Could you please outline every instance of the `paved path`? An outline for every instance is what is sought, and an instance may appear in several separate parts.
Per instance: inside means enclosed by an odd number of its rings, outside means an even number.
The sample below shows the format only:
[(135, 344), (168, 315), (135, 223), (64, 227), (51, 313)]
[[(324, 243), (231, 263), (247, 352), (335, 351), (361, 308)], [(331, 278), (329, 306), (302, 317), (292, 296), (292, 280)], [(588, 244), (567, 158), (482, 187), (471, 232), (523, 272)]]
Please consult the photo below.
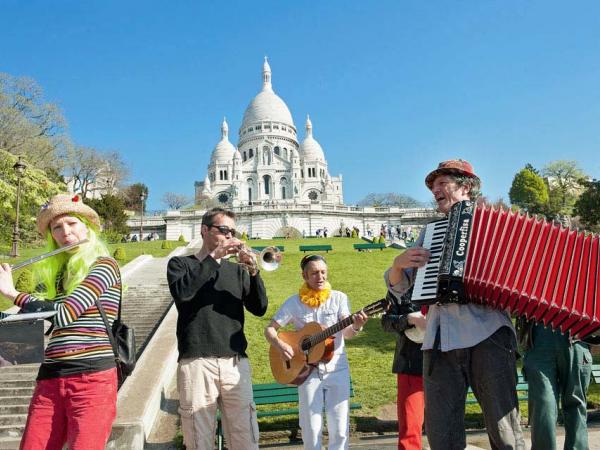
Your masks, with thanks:
[[(370, 436), (359, 438), (352, 438), (350, 446), (350, 449), (370, 450), (397, 450), (397, 435), (386, 435), (384, 436)], [(468, 432), (467, 439), (467, 450), (490, 450), (491, 448), (486, 433), (481, 431)], [(589, 450), (600, 450), (600, 423), (588, 423), (589, 437)], [(261, 445), (261, 448), (275, 450), (279, 449), (284, 450), (303, 450), (302, 445)], [(558, 426), (557, 433), (557, 448), (563, 448), (564, 442), (564, 428)], [(531, 449), (530, 433), (530, 429), (525, 427), (524, 432), (526, 440), (526, 449)], [(431, 450), (424, 435), (424, 441), (423, 450)]]

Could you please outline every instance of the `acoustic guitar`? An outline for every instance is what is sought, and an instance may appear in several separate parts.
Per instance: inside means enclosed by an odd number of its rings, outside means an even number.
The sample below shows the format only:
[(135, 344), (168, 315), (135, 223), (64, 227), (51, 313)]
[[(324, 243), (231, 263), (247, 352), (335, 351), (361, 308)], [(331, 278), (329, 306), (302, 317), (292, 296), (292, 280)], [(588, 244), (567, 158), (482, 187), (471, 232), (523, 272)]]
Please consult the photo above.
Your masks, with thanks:
[[(317, 363), (330, 361), (333, 355), (334, 347), (334, 340), (333, 335), (353, 323), (352, 315), (327, 328), (316, 322), (307, 323), (302, 329), (295, 331), (280, 331), (277, 336), (292, 347), (295, 356), (290, 360), (285, 360), (280, 352), (275, 346), (271, 345), (269, 352), (271, 371), (276, 381), (281, 384), (299, 385), (303, 383)], [(364, 307), (361, 311), (369, 316), (384, 311), (389, 304), (389, 300), (381, 299)]]

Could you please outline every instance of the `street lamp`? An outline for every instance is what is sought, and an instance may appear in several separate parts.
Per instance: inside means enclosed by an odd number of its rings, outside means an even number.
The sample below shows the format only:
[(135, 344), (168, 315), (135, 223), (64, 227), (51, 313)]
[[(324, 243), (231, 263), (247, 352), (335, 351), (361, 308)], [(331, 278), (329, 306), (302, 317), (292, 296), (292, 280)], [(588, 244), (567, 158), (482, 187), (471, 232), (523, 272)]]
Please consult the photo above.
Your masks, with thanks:
[(139, 241), (141, 242), (143, 239), (143, 225), (144, 205), (144, 201), (146, 197), (144, 192), (142, 191), (140, 194), (140, 209), (141, 213), (140, 218), (140, 230), (139, 237), (140, 237)]
[(18, 250), (19, 234), (19, 214), (20, 204), (21, 184), (21, 180), (27, 166), (22, 160), (22, 156), (19, 156), (17, 162), (13, 165), (13, 169), (14, 169), (17, 175), (17, 183), (16, 206), (16, 215), (13, 233), (12, 248), (10, 256), (14, 258), (19, 256)]

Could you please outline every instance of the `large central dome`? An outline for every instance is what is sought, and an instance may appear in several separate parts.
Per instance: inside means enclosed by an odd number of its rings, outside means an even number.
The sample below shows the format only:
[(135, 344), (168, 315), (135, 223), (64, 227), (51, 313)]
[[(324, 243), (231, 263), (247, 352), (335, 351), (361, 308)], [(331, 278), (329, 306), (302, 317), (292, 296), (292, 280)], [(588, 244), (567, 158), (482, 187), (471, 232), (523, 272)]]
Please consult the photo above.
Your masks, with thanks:
[(285, 102), (278, 96), (274, 93), (271, 83), (271, 70), (266, 57), (263, 67), (263, 90), (251, 101), (244, 114), (241, 129), (242, 130), (258, 122), (269, 121), (278, 122), (289, 125), (294, 126), (293, 118)]

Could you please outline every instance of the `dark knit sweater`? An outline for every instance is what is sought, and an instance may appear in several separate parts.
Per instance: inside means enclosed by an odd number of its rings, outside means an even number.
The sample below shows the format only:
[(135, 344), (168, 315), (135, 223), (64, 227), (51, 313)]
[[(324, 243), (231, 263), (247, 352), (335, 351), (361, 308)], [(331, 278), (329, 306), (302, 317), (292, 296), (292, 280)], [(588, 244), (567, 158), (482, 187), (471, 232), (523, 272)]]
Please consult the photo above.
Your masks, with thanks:
[(257, 316), (263, 316), (267, 309), (267, 299), (265, 287), (259, 274), (252, 276), (240, 265), (222, 259), (220, 264), (209, 256), (200, 262), (195, 256), (173, 257), (168, 263), (167, 276), (170, 291), (178, 311), (177, 332), (179, 360), (183, 358), (240, 356), (246, 357), (247, 340), (244, 334), (244, 307), (251, 313)]

